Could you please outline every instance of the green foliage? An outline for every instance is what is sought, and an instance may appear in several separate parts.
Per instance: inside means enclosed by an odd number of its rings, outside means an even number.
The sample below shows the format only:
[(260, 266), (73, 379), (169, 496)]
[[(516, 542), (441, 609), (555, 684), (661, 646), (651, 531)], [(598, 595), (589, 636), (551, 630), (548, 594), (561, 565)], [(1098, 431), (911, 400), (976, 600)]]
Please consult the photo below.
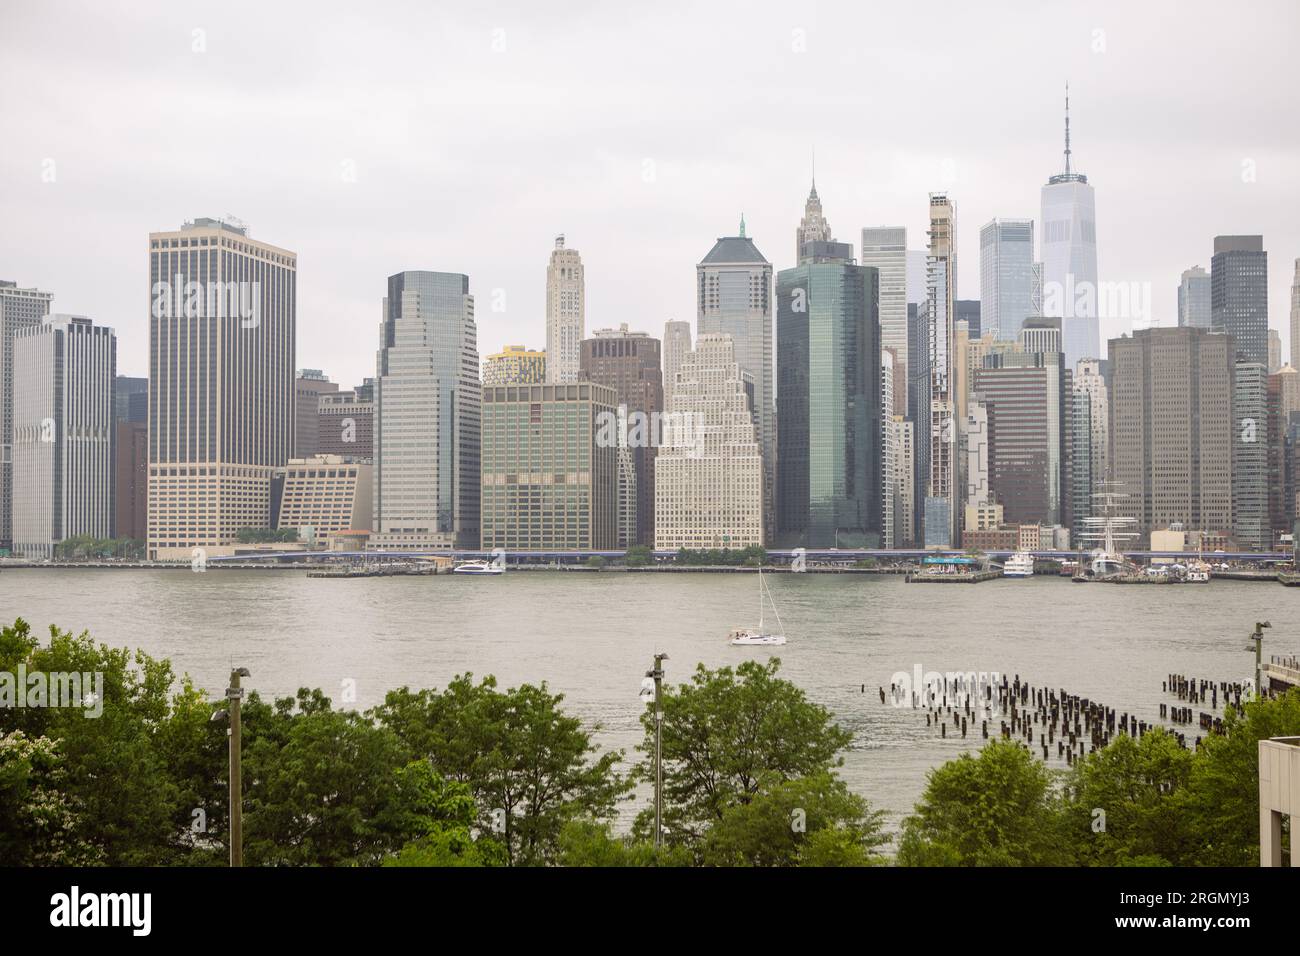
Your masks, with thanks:
[[(719, 822), (733, 806), (751, 801), (763, 785), (828, 772), (842, 762), (837, 753), (850, 743), (853, 735), (836, 725), (827, 709), (808, 701), (802, 690), (777, 675), (781, 662), (774, 657), (765, 664), (753, 661), (712, 671), (699, 664), (690, 682), (663, 689), (663, 751), (664, 823), (667, 841), (698, 847), (709, 827)], [(646, 739), (639, 748), (646, 756), (635, 772), (638, 780), (653, 780), (654, 716), (652, 703), (641, 717)], [(637, 833), (653, 835), (653, 809), (642, 812), (637, 822)]]
[(899, 849), (899, 864), (913, 866), (958, 865), (965, 866), (1066, 865), (1070, 856), (1063, 842), (1063, 819), (1053, 785), (1052, 773), (1017, 742), (993, 740), (975, 757), (967, 753), (931, 771), (926, 789), (913, 815), (905, 821)]
[(855, 561), (854, 568), (865, 569), (873, 569), (877, 567), (879, 563), (877, 559), (869, 557)]
[(637, 545), (628, 549), (624, 557), (624, 562), (627, 567), (642, 567), (647, 566), (653, 563), (653, 552), (650, 547), (642, 545)]
[(588, 568), (599, 570), (606, 566), (606, 561), (604, 557), (599, 555), (592, 555), (586, 560), (585, 565)]
[(880, 813), (870, 811), (864, 799), (848, 791), (843, 781), (824, 770), (806, 778), (781, 779), (775, 775), (766, 777), (750, 800), (732, 804), (708, 830), (703, 842), (702, 863), (715, 866), (868, 866), (884, 861), (873, 852), (888, 840), (880, 831)]
[(692, 550), (681, 547), (674, 559), (676, 563), (693, 566), (762, 566), (766, 561), (767, 552), (762, 546), (751, 546), (743, 549), (724, 549)]
[(15, 672), (21, 662), (29, 672), (102, 675), (102, 699), (93, 706), (0, 708), (0, 734), (21, 731), (28, 739), (45, 738), (55, 742), (63, 770), (60, 787), (85, 827), (75, 838), (92, 845), (108, 865), (156, 865), (177, 862), (189, 850), (175, 824), (191, 820), (191, 807), (183, 806), (183, 791), (162, 747), (179, 708), (187, 706), (170, 698), (173, 676), (168, 662), (93, 643), (87, 634), (76, 636), (51, 627), (49, 645), (42, 647), (21, 618), (11, 627), (0, 628), (0, 671)]
[(1139, 859), (1175, 863), (1192, 862), (1202, 842), (1188, 812), (1188, 785), (1196, 758), (1171, 734), (1159, 729), (1144, 734), (1139, 740), (1120, 734), (1106, 747), (1078, 761), (1069, 775), (1064, 809), (1069, 836), (1078, 864), (1113, 866)]
[(476, 684), (468, 673), (454, 679), (443, 692), (399, 690), (390, 692), (375, 714), (415, 755), (427, 759), (442, 776), (468, 785), (478, 806), (479, 843), (500, 840), (511, 865), (536, 865), (555, 861), (560, 835), (566, 823), (577, 818), (607, 819), (613, 815), (616, 803), (631, 786), (614, 771), (622, 752), (599, 753), (580, 721), (561, 712), (562, 695), (552, 694), (543, 686), (525, 685), (501, 693), (491, 676)]
[(102, 560), (113, 558), (132, 560), (143, 560), (145, 556), (145, 541), (124, 536), (113, 538), (99, 538), (89, 535), (78, 535), (59, 541), (54, 548), (54, 556), (57, 561), (73, 561)]
[(1226, 866), (1255, 866), (1259, 861), (1258, 760), (1258, 742), (1263, 739), (1300, 735), (1300, 688), (1293, 688), (1279, 698), (1244, 703), (1244, 713), (1228, 707), (1224, 717), (1225, 734), (1207, 736), (1193, 765), (1189, 797), (1191, 824), (1201, 843), (1193, 859), (1175, 862), (1184, 865)]
[(101, 862), (104, 852), (86, 840), (86, 821), (77, 800), (65, 792), (67, 773), (54, 741), (44, 737), (31, 739), (18, 729), (0, 736), (0, 865), (11, 866), (55, 865), (60, 866), (85, 866)]
[(680, 846), (662, 846), (656, 850), (652, 842), (637, 840), (631, 836), (621, 838), (611, 835), (608, 824), (590, 820), (573, 820), (566, 824), (560, 834), (558, 864), (567, 867), (683, 867), (691, 865), (692, 859), (688, 850)]

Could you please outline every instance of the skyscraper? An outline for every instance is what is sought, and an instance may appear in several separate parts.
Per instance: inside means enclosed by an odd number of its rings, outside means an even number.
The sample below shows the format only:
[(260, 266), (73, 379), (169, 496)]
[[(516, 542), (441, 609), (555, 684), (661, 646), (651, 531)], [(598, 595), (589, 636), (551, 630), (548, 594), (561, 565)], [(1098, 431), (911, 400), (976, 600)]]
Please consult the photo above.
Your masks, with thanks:
[(1073, 369), (1082, 358), (1102, 358), (1098, 316), (1097, 258), (1094, 190), (1084, 175), (1071, 169), (1071, 158), (1068, 87), (1066, 97), (1064, 172), (1051, 176), (1041, 190), (1043, 314), (1061, 318), (1067, 368)]
[(12, 543), (12, 455), (14, 376), (13, 343), (15, 334), (20, 330), (39, 326), (43, 317), (48, 315), (52, 294), (34, 289), (18, 288), (14, 281), (0, 280), (0, 551), (10, 548)]
[(809, 196), (806, 201), (804, 215), (797, 229), (795, 262), (800, 263), (811, 254), (807, 248), (809, 243), (833, 241), (831, 228), (823, 213), (821, 202), (816, 190), (814, 174)]
[(850, 246), (827, 240), (806, 240), (804, 263), (777, 276), (778, 431), (776, 508), (778, 544), (783, 547), (878, 547), (883, 530), (881, 515), (881, 362), (878, 271), (852, 263)]
[(1005, 521), (1012, 524), (1066, 525), (1069, 508), (1069, 481), (1070, 425), (1073, 400), (1069, 376), (1059, 351), (996, 354), (986, 357), (986, 365), (975, 373), (974, 396), (987, 408), (989, 487), (997, 502), (1003, 506)]
[(952, 547), (957, 541), (957, 428), (953, 373), (954, 299), (957, 278), (954, 209), (945, 193), (930, 194), (930, 218), (926, 300), (923, 306), (928, 326), (930, 393), (928, 471), (924, 512), (924, 547)]
[[(339, 456), (351, 460), (372, 460), (374, 455), (375, 414), (374, 409), (375, 378), (365, 378), (361, 384), (350, 390), (321, 394), (318, 405), (319, 425), (319, 454)], [(366, 530), (374, 517), (371, 513), (365, 520)]]
[(495, 386), (484, 389), (483, 400), (482, 550), (608, 550), (616, 547), (616, 443), (601, 437), (615, 413), (616, 392), (610, 387), (591, 382), (562, 385)]
[(479, 540), (480, 452), (480, 384), (474, 304), (467, 275), (425, 271), (410, 271), (390, 275), (383, 305), (375, 391), (374, 508), (372, 548), (476, 548)]
[(82, 535), (105, 539), (114, 537), (115, 428), (116, 340), (112, 329), (93, 325), (89, 318), (57, 315), (45, 318), (40, 325), (21, 329), (14, 337), (13, 499), (14, 503), (13, 548), (17, 555), (29, 558), (51, 558), (59, 541)]
[(1233, 336), (1238, 360), (1266, 366), (1268, 361), (1267, 330), (1267, 254), (1263, 247), (1262, 235), (1240, 235), (1236, 236), (1215, 236), (1214, 253), (1211, 264), (1211, 319), (1213, 331)]
[(615, 389), (614, 405), (620, 418), (628, 426), (619, 429), (619, 499), (630, 507), (620, 510), (616, 546), (625, 548), (638, 544), (654, 546), (654, 520), (655, 448), (651, 441), (651, 424), (664, 410), (661, 362), (661, 343), (645, 333), (632, 333), (624, 323), (619, 329), (598, 330), (581, 344), (580, 380), (598, 383)]
[(296, 317), (296, 253), (251, 238), (243, 224), (200, 217), (175, 231), (150, 233), (150, 339), (148, 551), (152, 558), (193, 560), (195, 550), (231, 553), (239, 530), (269, 528), (273, 470), (291, 458), (294, 440)]
[(1240, 547), (1246, 550), (1265, 550), (1271, 547), (1272, 537), (1269, 516), (1269, 429), (1268, 372), (1266, 366), (1258, 363), (1237, 362), (1234, 369), (1232, 471), (1233, 532)]
[[(1024, 319), (1035, 314), (1034, 303), (1036, 274), (1034, 255), (1034, 224), (1032, 220), (1018, 219), (994, 219), (981, 228), (980, 235), (980, 331), (992, 331), (998, 340), (1013, 341)], [(981, 333), (972, 330), (976, 337)]]
[(882, 490), (882, 547), (891, 548), (911, 547), (912, 515), (914, 504), (913, 477), (912, 424), (901, 414), (891, 414), (889, 410), (900, 404), (896, 397), (896, 392), (906, 393), (906, 382), (898, 378), (899, 370), (892, 349), (881, 349), (881, 392), (882, 428), (881, 454)]
[(861, 254), (859, 261), (862, 266), (876, 268), (880, 278), (880, 307), (881, 347), (893, 353), (894, 377), (898, 384), (893, 390), (894, 406), (884, 410), (887, 416), (906, 415), (908, 359), (906, 230), (902, 227), (867, 227), (862, 230)]
[(685, 357), (692, 349), (691, 326), (689, 321), (670, 320), (665, 323), (663, 342), (663, 383), (665, 410), (670, 409), (671, 394), (676, 373)]
[(913, 545), (922, 545), (924, 541), (924, 510), (928, 489), (930, 440), (930, 403), (931, 387), (929, 329), (928, 313), (925, 308), (914, 302), (908, 302), (908, 331), (910, 363), (907, 372), (907, 418), (912, 424), (913, 454), (913, 492), (912, 525), (909, 534)]
[(1267, 365), (1269, 374), (1277, 372), (1282, 366), (1281, 358), (1282, 352), (1280, 333), (1275, 329), (1270, 328), (1267, 332), (1267, 339), (1268, 361)]
[(547, 271), (546, 354), (547, 383), (569, 383), (577, 381), (580, 343), (585, 334), (585, 287), (584, 270), (581, 257), (577, 250), (565, 248), (565, 236), (561, 235), (556, 238)]
[(1112, 373), (1110, 397), (1110, 472), (1142, 533), (1181, 522), (1187, 530), (1221, 533), (1231, 530), (1233, 515), (1234, 344), (1231, 337), (1189, 327), (1140, 329), (1132, 335), (1108, 341)]
[(1109, 465), (1109, 394), (1101, 360), (1090, 359), (1079, 362), (1073, 377), (1072, 460), (1072, 474), (1071, 478), (1073, 531), (1076, 536), (1083, 530), (1083, 519), (1094, 514), (1094, 494), (1100, 490), (1099, 483), (1107, 480)]
[(304, 369), (299, 372), (295, 382), (295, 399), (296, 407), (294, 453), (294, 458), (307, 458), (320, 453), (320, 418), (319, 413), (320, 397), (324, 394), (338, 392), (340, 386), (329, 380), (320, 369)]
[(1211, 328), (1211, 277), (1201, 266), (1193, 266), (1182, 273), (1178, 294), (1178, 325), (1190, 327), (1207, 329)]
[(738, 363), (733, 342), (727, 334), (701, 333), (679, 368), (672, 399), (674, 437), (660, 447), (656, 462), (655, 548), (662, 549), (741, 549), (764, 544), (764, 464), (751, 405), (756, 391), (752, 377)]
[[(745, 232), (745, 224), (742, 216), (738, 237), (721, 237), (697, 266), (697, 335), (724, 334), (731, 336), (736, 363), (752, 377), (758, 441), (765, 461), (765, 491), (770, 493), (776, 452), (776, 428), (773, 401), (773, 362), (772, 267)], [(770, 502), (764, 506), (770, 516)]]
[(1300, 368), (1300, 257), (1295, 260), (1295, 269), (1291, 294), (1290, 323), (1290, 364), (1295, 367)]

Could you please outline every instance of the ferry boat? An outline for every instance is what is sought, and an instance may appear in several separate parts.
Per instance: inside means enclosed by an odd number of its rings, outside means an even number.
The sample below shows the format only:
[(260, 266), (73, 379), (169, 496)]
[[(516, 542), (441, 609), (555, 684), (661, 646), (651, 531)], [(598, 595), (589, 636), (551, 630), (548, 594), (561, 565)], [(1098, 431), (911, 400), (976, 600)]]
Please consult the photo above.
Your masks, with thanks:
[(1206, 562), (1199, 560), (1189, 563), (1186, 569), (1184, 578), (1187, 583), (1207, 583), (1210, 579), (1211, 566)]
[(499, 575), (505, 573), (504, 568), (490, 562), (481, 560), (475, 560), (462, 563), (453, 568), (453, 573), (469, 575)]
[(1012, 578), (1024, 578), (1034, 575), (1034, 562), (1033, 555), (1028, 552), (1020, 551), (1010, 556), (1003, 565), (1003, 577)]
[[(728, 636), (728, 642), (734, 646), (777, 646), (787, 644), (777, 609), (765, 582), (762, 580), (761, 566), (758, 572), (760, 604), (760, 618), (756, 628), (742, 627), (732, 629)], [(774, 634), (765, 630), (764, 619), (765, 602), (770, 602), (780, 630)]]

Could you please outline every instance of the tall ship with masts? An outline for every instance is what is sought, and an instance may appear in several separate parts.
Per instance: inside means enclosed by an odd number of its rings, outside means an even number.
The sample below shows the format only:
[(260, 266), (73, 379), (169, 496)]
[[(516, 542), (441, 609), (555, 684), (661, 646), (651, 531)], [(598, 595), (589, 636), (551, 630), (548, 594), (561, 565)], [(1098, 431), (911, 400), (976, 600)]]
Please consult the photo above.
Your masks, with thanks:
[(1130, 572), (1136, 567), (1122, 552), (1120, 544), (1138, 538), (1137, 519), (1126, 513), (1125, 501), (1130, 497), (1119, 489), (1120, 483), (1101, 480), (1098, 484), (1099, 490), (1093, 493), (1094, 514), (1083, 518), (1079, 542), (1081, 551), (1085, 544), (1092, 545), (1085, 562), (1081, 556), (1079, 572), (1095, 579), (1101, 579)]

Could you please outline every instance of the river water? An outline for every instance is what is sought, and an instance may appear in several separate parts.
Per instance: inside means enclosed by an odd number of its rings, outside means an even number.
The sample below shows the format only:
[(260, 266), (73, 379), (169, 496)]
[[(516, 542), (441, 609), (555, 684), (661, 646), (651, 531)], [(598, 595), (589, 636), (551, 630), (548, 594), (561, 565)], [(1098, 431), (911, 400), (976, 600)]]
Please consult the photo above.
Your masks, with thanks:
[(966, 585), (909, 584), (896, 575), (767, 574), (789, 643), (779, 648), (734, 648), (725, 643), (730, 627), (758, 623), (758, 589), (753, 574), (581, 572), (511, 572), (499, 577), (457, 576), (311, 580), (301, 571), (6, 569), (0, 576), (0, 620), (24, 617), (40, 632), (52, 624), (164, 658), (213, 695), (223, 690), (232, 664), (251, 669), (245, 684), (268, 696), (287, 696), (302, 686), (319, 687), (339, 705), (346, 687), (355, 687), (357, 708), (373, 707), (393, 686), (441, 687), (456, 673), (495, 674), (501, 686), (543, 682), (566, 696), (565, 708), (598, 726), (597, 743), (637, 758), (641, 682), (656, 650), (668, 652), (667, 679), (684, 682), (698, 661), (712, 667), (775, 654), (783, 661), (782, 672), (855, 734), (841, 772), (852, 788), (887, 813), (892, 829), (917, 800), (929, 769), (979, 743), (979, 733), (940, 740), (920, 713), (881, 704), (877, 689), (899, 671), (998, 672), (1086, 696), (1155, 723), (1166, 673), (1243, 682), (1254, 675), (1247, 637), (1256, 620), (1271, 620), (1264, 654), (1300, 651), (1296, 611), (1300, 591), (1271, 583), (1216, 581), (1204, 585), (1146, 586), (1084, 585), (1049, 576)]

